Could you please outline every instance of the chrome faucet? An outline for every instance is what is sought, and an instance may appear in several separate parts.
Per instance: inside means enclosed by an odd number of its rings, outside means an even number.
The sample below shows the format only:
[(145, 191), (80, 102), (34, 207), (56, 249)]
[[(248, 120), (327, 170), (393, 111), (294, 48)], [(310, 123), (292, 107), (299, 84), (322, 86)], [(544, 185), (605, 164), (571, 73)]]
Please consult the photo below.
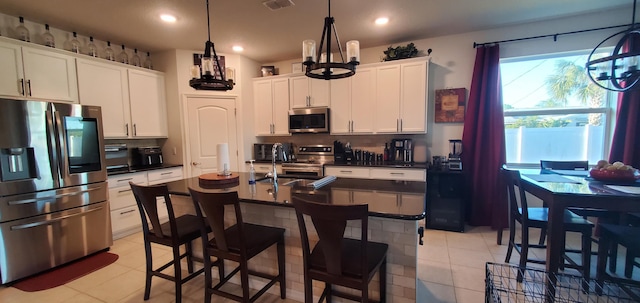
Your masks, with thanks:
[[(267, 178), (268, 177), (272, 178), (274, 184), (277, 184), (277, 176), (276, 157), (278, 147), (283, 148), (283, 147), (282, 143), (274, 143), (272, 147), (272, 168), (273, 170), (267, 174)], [(285, 158), (284, 160), (286, 161), (286, 156), (283, 150), (283, 154)]]

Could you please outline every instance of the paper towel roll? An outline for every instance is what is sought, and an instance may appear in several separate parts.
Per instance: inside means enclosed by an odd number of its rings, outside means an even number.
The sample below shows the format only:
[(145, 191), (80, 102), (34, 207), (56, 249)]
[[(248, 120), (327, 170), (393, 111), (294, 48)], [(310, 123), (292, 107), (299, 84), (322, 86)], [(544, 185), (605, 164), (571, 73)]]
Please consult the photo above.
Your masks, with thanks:
[(227, 169), (227, 174), (230, 169), (229, 154), (228, 144), (226, 143), (219, 143), (221, 144), (217, 144), (217, 164), (218, 174), (223, 174), (225, 171), (225, 166)]

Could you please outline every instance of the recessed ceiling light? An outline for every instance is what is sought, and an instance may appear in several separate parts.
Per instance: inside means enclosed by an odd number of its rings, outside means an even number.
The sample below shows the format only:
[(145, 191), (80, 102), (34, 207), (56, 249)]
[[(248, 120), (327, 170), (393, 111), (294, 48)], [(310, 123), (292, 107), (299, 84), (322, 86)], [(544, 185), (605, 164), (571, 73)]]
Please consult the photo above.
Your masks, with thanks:
[(242, 52), (244, 50), (242, 46), (239, 46), (237, 45), (232, 47), (233, 51), (238, 52)]
[(386, 17), (380, 17), (375, 20), (375, 24), (378, 25), (384, 25), (388, 23), (389, 19)]
[(176, 22), (176, 17), (172, 15), (167, 14), (164, 14), (160, 15), (161, 20), (163, 20), (165, 22), (172, 23)]

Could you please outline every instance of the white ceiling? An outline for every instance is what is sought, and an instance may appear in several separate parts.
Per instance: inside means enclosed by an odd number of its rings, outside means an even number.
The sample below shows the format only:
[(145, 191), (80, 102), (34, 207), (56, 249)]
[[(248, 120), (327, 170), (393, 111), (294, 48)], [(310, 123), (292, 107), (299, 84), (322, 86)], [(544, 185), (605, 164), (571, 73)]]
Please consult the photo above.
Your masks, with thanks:
[[(346, 41), (354, 39), (360, 41), (361, 48), (399, 43), (412, 40), (492, 28), (513, 24), (563, 17), (632, 5), (633, 0), (334, 0), (331, 4), (331, 10), (343, 48)], [(170, 49), (203, 49), (207, 33), (205, 0), (0, 0), (0, 12), (11, 16), (23, 16), (28, 20), (40, 23), (48, 23), (53, 27), (87, 36), (91, 35), (99, 39), (155, 52)], [(236, 44), (244, 47), (243, 55), (262, 63), (291, 59), (301, 56), (301, 40), (313, 39), (319, 42), (327, 9), (327, 0), (292, 0), (296, 5), (272, 12), (261, 3), (265, 0), (210, 0), (212, 39), (218, 52), (231, 53), (231, 47)], [(179, 20), (174, 24), (167, 24), (160, 21), (158, 17), (162, 13), (172, 13)], [(389, 24), (383, 28), (372, 25), (376, 18), (383, 15), (389, 17)], [(628, 20), (620, 20), (621, 24), (631, 23), (631, 15)]]

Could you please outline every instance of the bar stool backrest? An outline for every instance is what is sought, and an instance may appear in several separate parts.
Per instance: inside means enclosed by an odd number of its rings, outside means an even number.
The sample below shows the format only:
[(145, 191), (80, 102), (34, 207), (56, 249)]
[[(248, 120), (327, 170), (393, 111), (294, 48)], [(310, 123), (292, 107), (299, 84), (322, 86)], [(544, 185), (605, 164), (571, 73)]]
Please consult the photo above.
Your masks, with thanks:
[[(205, 217), (213, 233), (216, 243), (217, 249), (222, 251), (229, 252), (229, 240), (226, 235), (225, 230), (225, 206), (230, 205), (234, 208), (236, 223), (239, 230), (239, 235), (244, 239), (243, 221), (237, 192), (211, 193), (200, 192), (190, 188), (190, 193), (193, 200), (197, 215), (200, 218)], [(246, 255), (246, 249), (243, 241), (237, 241), (240, 247), (240, 255)]]
[(342, 276), (344, 267), (342, 260), (342, 243), (347, 223), (347, 221), (356, 220), (361, 221), (361, 244), (359, 253), (361, 257), (363, 271), (362, 276), (367, 277), (368, 269), (366, 265), (367, 261), (368, 213), (368, 205), (339, 205), (321, 204), (312, 202), (308, 202), (294, 196), (292, 200), (294, 206), (301, 235), (303, 252), (303, 261), (305, 264), (305, 268), (308, 268), (306, 263), (310, 256), (311, 250), (304, 215), (308, 215), (311, 219), (318, 235), (319, 240), (318, 244), (322, 249), (328, 274)]
[[(177, 235), (177, 228), (175, 224), (175, 216), (168, 189), (166, 185), (146, 186), (137, 185), (131, 182), (130, 181), (130, 186), (132, 189), (141, 217), (144, 234), (148, 234), (152, 230), (154, 235), (159, 238), (164, 238), (171, 237), (171, 235)], [(171, 234), (165, 234), (161, 227), (161, 225), (158, 214), (158, 207), (157, 198), (162, 197), (166, 203), (171, 230), (170, 229)], [(151, 224), (151, 228), (149, 228), (149, 220)]]

